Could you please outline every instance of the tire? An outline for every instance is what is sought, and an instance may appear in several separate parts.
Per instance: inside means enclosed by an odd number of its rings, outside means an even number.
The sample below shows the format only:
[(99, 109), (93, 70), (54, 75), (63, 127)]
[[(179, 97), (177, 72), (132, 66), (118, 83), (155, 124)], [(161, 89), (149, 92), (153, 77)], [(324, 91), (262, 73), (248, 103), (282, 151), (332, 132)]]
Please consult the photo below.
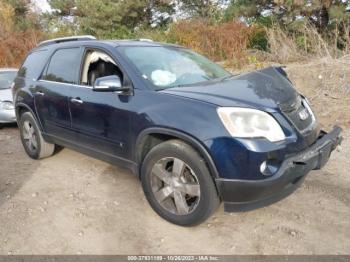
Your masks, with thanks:
[(146, 156), (141, 167), (141, 181), (145, 195), (152, 208), (163, 218), (172, 223), (183, 226), (193, 226), (204, 222), (218, 208), (220, 201), (213, 179), (204, 160), (197, 151), (187, 144), (179, 140), (170, 140), (154, 146)]
[(24, 148), (28, 156), (34, 159), (40, 159), (48, 157), (53, 155), (55, 148), (55, 144), (47, 143), (42, 136), (41, 132), (35, 119), (30, 112), (24, 112), (20, 117), (19, 125), (20, 131), (21, 140)]

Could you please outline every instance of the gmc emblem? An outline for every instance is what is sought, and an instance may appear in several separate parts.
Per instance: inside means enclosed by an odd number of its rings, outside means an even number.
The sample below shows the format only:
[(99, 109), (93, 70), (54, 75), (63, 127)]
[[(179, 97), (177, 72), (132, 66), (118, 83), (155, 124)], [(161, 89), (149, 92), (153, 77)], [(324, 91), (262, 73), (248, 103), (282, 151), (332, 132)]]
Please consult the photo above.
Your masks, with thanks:
[(309, 116), (309, 114), (306, 109), (304, 109), (299, 112), (299, 117), (302, 121), (306, 120)]

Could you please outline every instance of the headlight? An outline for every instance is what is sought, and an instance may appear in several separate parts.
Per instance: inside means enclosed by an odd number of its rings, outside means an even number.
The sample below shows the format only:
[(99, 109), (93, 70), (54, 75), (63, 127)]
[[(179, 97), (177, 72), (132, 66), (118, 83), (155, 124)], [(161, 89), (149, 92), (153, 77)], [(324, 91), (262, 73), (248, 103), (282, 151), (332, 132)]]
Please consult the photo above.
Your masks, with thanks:
[(233, 137), (250, 138), (264, 137), (265, 138), (272, 142), (280, 141), (285, 139), (284, 133), (281, 127), (278, 123), (272, 116), (265, 112), (259, 110), (246, 108), (222, 107), (217, 109), (219, 117), (228, 131)]
[(14, 106), (12, 102), (8, 101), (3, 101), (5, 102), (0, 102), (0, 109), (7, 110), (14, 110)]

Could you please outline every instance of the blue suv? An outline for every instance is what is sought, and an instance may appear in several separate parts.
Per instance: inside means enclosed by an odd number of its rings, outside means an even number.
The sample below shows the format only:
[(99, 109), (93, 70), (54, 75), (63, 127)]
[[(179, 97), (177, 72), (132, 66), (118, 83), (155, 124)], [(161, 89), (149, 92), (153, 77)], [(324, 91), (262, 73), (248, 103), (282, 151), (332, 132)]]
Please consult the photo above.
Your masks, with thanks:
[(152, 42), (148, 40), (101, 41), (89, 36), (56, 39), (43, 42), (30, 52), (18, 73), (13, 90), (17, 118), (24, 149), (31, 158), (38, 159), (53, 155), (56, 145), (71, 148), (99, 159), (131, 169), (140, 178), (145, 195), (153, 209), (163, 218), (173, 223), (184, 226), (199, 224), (209, 217), (223, 200), (226, 211), (245, 211), (272, 203), (290, 194), (301, 184), (309, 171), (321, 168), (328, 160), (331, 153), (341, 141), (341, 130), (338, 126), (328, 133), (321, 131), (307, 100), (296, 91), (282, 68), (273, 67), (240, 75), (233, 75), (204, 57), (188, 49), (179, 46)]

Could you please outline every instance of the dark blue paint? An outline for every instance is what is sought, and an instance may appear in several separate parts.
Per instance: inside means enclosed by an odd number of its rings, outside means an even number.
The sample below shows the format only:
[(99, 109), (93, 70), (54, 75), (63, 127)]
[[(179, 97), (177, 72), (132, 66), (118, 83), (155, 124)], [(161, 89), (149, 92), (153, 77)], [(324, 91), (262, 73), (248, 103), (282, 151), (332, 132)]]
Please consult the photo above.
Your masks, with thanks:
[[(116, 93), (98, 92), (82, 87), (77, 84), (71, 85), (36, 80), (41, 76), (27, 77), (23, 71), (21, 76), (17, 77), (15, 88), (15, 100), (18, 106), (27, 105), (40, 121), (45, 138), (56, 143), (72, 147), (110, 162), (116, 162), (132, 168), (138, 173), (139, 157), (138, 141), (142, 141), (142, 136), (151, 132), (171, 134), (185, 140), (196, 147), (205, 157), (214, 176), (230, 179), (259, 180), (266, 179), (259, 171), (260, 164), (267, 159), (272, 159), (277, 163), (282, 162), (287, 156), (302, 150), (315, 141), (319, 133), (317, 129), (306, 135), (301, 135), (281, 112), (281, 108), (288, 108), (298, 95), (288, 79), (277, 68), (270, 68), (230, 78), (226, 80), (198, 86), (175, 88), (157, 92), (152, 89), (151, 84), (137, 73), (135, 67), (119, 52), (116, 42), (92, 41), (80, 41), (42, 47), (38, 49), (47, 50), (51, 56), (58, 48), (80, 46), (84, 48), (97, 48), (107, 53), (114, 58), (133, 87), (132, 93), (128, 95), (120, 95)], [(265, 139), (239, 139), (231, 137), (221, 122), (216, 111), (218, 106), (236, 106), (261, 109), (271, 113), (280, 123), (287, 138), (284, 142), (272, 143)], [(130, 42), (129, 45), (159, 45), (154, 43), (139, 43)], [(81, 99), (85, 103), (79, 104), (71, 102), (72, 98)], [(34, 94), (38, 91), (44, 92), (45, 96)]]

